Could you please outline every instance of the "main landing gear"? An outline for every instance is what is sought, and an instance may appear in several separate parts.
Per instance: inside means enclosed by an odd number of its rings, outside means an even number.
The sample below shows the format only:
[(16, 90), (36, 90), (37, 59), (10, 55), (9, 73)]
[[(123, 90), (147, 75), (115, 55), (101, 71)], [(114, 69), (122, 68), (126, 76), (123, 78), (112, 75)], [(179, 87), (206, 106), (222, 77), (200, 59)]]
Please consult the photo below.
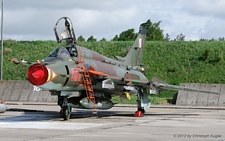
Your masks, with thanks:
[(137, 110), (134, 115), (136, 117), (143, 117), (145, 114), (146, 109), (150, 107), (150, 99), (149, 101), (147, 91), (145, 88), (141, 88), (138, 90), (137, 101)]

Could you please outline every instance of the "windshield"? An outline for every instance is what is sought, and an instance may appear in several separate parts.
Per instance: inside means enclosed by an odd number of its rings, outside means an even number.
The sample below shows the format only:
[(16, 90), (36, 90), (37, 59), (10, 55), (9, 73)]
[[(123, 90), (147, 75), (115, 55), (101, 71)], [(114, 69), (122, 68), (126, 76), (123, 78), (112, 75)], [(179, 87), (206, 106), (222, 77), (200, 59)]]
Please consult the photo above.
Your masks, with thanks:
[(58, 56), (59, 48), (60, 47), (56, 47), (53, 51), (52, 50), (48, 57), (57, 57)]
[(63, 48), (60, 52), (58, 56), (58, 57), (65, 58), (70, 58), (70, 54), (68, 50), (65, 48)]
[(68, 50), (66, 48), (62, 47), (56, 47), (49, 55), (48, 57), (55, 57), (66, 58), (70, 58), (70, 54)]

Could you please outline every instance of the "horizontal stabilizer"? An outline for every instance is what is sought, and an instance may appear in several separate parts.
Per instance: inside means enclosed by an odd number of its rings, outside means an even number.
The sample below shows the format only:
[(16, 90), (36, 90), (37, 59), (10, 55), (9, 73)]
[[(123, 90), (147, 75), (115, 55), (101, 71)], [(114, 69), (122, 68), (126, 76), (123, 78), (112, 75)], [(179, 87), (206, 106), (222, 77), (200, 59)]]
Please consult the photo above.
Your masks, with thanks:
[(180, 90), (189, 91), (200, 92), (214, 94), (219, 94), (219, 92), (206, 91), (198, 89), (191, 88), (180, 86), (165, 84), (160, 84), (159, 88), (161, 89), (170, 90)]
[(154, 92), (154, 94), (157, 94), (161, 91), (159, 90), (181, 90), (188, 91), (199, 92), (206, 93), (215, 94), (219, 94), (219, 92), (215, 92), (202, 90), (193, 88), (186, 87), (174, 85), (171, 85), (157, 78), (152, 78), (152, 81), (150, 83), (150, 90)]

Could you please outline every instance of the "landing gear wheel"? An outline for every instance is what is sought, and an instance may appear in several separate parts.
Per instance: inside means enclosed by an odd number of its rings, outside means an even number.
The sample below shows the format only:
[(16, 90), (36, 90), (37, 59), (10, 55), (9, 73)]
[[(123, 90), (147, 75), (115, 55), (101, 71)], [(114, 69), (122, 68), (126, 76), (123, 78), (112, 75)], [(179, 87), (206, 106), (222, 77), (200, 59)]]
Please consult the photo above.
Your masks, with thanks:
[(64, 120), (68, 120), (70, 117), (71, 111), (71, 107), (69, 110), (68, 106), (64, 106), (62, 109), (63, 118)]
[(137, 108), (139, 109), (135, 112), (134, 116), (137, 117), (143, 117), (145, 114), (145, 110), (141, 108)]

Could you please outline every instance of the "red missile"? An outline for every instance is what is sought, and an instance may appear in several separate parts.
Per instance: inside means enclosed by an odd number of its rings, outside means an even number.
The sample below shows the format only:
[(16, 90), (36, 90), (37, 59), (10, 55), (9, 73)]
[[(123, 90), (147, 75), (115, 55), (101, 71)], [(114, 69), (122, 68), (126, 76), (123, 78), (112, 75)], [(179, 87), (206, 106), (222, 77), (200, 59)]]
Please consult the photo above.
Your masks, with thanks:
[(0, 101), (0, 113), (4, 113), (6, 111), (7, 107), (4, 101)]

